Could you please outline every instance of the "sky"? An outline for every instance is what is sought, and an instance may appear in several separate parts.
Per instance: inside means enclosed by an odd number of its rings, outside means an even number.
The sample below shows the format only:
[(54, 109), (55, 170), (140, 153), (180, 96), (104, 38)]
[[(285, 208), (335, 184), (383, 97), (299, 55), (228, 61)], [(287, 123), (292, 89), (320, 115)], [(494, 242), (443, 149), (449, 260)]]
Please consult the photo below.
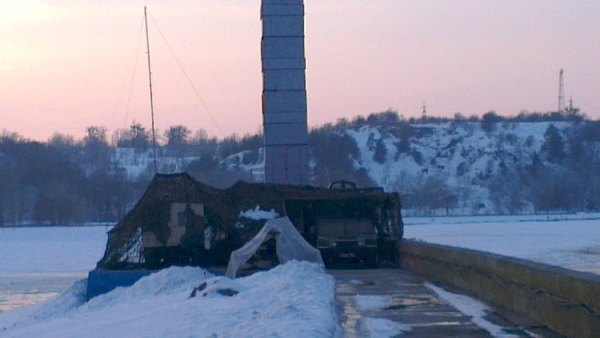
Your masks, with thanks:
[[(16, 132), (27, 138), (44, 141), (56, 132), (82, 137), (87, 126), (104, 126), (110, 131), (128, 127), (134, 120), (150, 128), (150, 115), (145, 44), (142, 28), (143, 7), (148, 6), (150, 40), (157, 129), (161, 132), (173, 125), (184, 124), (192, 130), (204, 129), (212, 137), (259, 132), (262, 123), (261, 108), (262, 78), (260, 63), (260, 0), (91, 1), (69, 0), (0, 0), (0, 130)], [(551, 111), (557, 108), (559, 69), (564, 68), (565, 96), (594, 120), (600, 118), (600, 9), (600, 0), (530, 0), (305, 0), (305, 22), (309, 123), (311, 127), (346, 118), (392, 109), (407, 117), (420, 116), (424, 101), (429, 115), (444, 116), (481, 114), (493, 110), (502, 115), (514, 115), (522, 111)]]

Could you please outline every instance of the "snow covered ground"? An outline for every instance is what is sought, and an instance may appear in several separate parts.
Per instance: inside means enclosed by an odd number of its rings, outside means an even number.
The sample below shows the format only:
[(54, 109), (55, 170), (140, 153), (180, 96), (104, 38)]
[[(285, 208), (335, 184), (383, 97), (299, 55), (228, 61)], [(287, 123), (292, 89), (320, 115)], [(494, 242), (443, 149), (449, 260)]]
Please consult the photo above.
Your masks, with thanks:
[[(20, 309), (0, 315), (0, 336), (5, 337), (239, 337), (332, 337), (339, 335), (334, 296), (334, 280), (320, 265), (310, 263), (293, 261), (268, 271), (233, 280), (215, 276), (200, 268), (184, 267), (172, 267), (143, 278), (130, 288), (119, 288), (84, 303), (85, 281), (78, 282), (66, 293), (50, 302)], [(199, 287), (195, 297), (190, 297), (194, 289)]]
[(435, 243), (468, 248), (532, 260), (576, 270), (600, 274), (600, 214), (584, 214), (556, 215), (489, 216), (463, 217), (405, 217), (405, 238), (413, 238)]
[[(339, 333), (334, 307), (334, 279), (316, 265), (294, 262), (251, 276), (234, 280), (214, 276), (199, 268), (171, 268), (140, 280), (135, 286), (116, 290), (84, 304), (85, 281), (80, 281), (57, 299), (55, 295), (77, 280), (82, 279), (101, 257), (105, 246), (107, 227), (84, 227), (80, 228), (30, 228), (0, 229), (0, 307), (5, 305), (4, 312), (13, 308), (6, 306), (21, 291), (21, 296), (26, 298), (28, 294), (24, 289), (31, 288), (32, 299), (15, 300), (20, 305), (49, 301), (0, 314), (0, 337), (44, 336), (173, 336), (232, 337), (243, 336), (328, 337)], [(576, 214), (572, 215), (485, 216), (467, 217), (406, 217), (405, 237), (421, 239), (431, 242), (470, 248), (529, 259), (579, 270), (600, 273), (600, 214)], [(373, 318), (366, 325), (374, 336), (387, 336), (404, 331), (401, 326)], [(380, 307), (387, 300), (360, 296), (356, 301), (363, 308)], [(203, 283), (207, 285), (193, 298), (189, 298), (192, 291)], [(218, 292), (227, 289), (236, 290), (237, 294), (230, 297)]]

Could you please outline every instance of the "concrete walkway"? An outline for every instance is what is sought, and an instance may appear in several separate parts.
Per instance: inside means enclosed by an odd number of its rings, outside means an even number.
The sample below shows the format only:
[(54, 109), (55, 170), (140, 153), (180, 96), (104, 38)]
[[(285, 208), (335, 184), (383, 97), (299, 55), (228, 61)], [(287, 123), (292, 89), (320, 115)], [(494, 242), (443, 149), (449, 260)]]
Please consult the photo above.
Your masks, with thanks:
[[(369, 337), (368, 323), (373, 318), (386, 319), (400, 324), (407, 329), (401, 336), (406, 337), (491, 337), (487, 331), (477, 326), (470, 318), (453, 307), (424, 285), (424, 280), (408, 272), (398, 269), (377, 269), (375, 270), (333, 270), (327, 271), (336, 278), (336, 293), (339, 314), (345, 337)], [(495, 311), (485, 318), (491, 322), (501, 327), (508, 336), (522, 337), (543, 336), (557, 337), (545, 328), (529, 327), (525, 330), (507, 320)], [(391, 303), (381, 307), (371, 307), (358, 304), (372, 302), (378, 299), (391, 299)], [(370, 297), (368, 296), (386, 296), (384, 297)]]

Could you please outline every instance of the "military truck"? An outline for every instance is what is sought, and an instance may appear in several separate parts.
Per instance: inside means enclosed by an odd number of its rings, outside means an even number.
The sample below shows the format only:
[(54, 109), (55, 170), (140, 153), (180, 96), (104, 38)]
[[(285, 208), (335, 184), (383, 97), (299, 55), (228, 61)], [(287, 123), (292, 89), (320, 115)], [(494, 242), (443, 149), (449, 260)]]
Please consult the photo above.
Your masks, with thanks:
[(323, 195), (325, 198), (314, 200), (287, 201), (288, 209), (292, 210), (300, 208), (304, 214), (305, 222), (311, 225), (304, 228), (304, 233), (309, 242), (320, 250), (326, 265), (330, 267), (376, 267), (380, 261), (387, 263), (394, 263), (396, 243), (402, 236), (403, 227), (400, 209), (400, 200), (398, 194), (385, 194), (381, 188), (368, 188), (358, 189), (354, 183), (347, 181), (338, 181), (330, 184), (328, 193)]

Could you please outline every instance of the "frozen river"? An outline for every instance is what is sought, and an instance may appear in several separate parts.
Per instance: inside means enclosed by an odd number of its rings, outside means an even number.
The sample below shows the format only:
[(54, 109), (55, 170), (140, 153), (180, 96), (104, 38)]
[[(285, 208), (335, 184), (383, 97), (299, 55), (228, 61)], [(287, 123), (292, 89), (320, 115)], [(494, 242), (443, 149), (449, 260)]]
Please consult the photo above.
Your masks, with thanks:
[[(464, 247), (533, 260), (577, 270), (600, 273), (600, 214), (578, 214), (572, 215), (492, 216), (462, 217), (406, 217), (405, 237), (443, 244)], [(103, 254), (109, 227), (100, 226), (96, 227), (51, 227), (0, 228), (0, 312), (50, 299), (67, 288), (75, 281), (86, 277)]]
[(516, 257), (564, 267), (575, 270), (591, 272), (600, 274), (600, 214), (569, 214), (561, 215), (488, 216), (456, 217), (405, 217), (405, 238), (412, 238), (434, 243), (462, 247)]
[(102, 226), (94, 227), (36, 227), (0, 228), (0, 312), (7, 311), (26, 305), (38, 303), (45, 300), (53, 298), (69, 287), (77, 280), (86, 278), (88, 271), (94, 268), (96, 263), (103, 254), (107, 237), (106, 232), (111, 228)]

